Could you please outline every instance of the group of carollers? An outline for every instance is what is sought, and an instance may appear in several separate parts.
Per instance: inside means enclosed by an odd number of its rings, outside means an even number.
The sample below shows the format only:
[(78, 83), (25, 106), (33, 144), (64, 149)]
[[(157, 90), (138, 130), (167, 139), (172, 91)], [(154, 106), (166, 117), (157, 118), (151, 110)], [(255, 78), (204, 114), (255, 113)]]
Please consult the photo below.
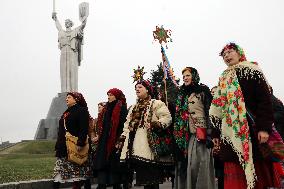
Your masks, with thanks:
[[(82, 184), (86, 188), (91, 188), (89, 177), (95, 177), (98, 184), (98, 189), (103, 189), (110, 185), (115, 189), (131, 187), (134, 172), (136, 172), (136, 184), (142, 186), (146, 189), (157, 189), (166, 177), (165, 173), (172, 165), (174, 178), (174, 189), (214, 189), (218, 181), (218, 188), (231, 189), (265, 189), (271, 187), (280, 188), (279, 175), (275, 169), (273, 158), (267, 158), (263, 149), (268, 146), (267, 142), (273, 129), (273, 113), (270, 92), (267, 81), (257, 63), (247, 61), (243, 50), (237, 44), (229, 43), (222, 50), (220, 54), (228, 68), (221, 74), (217, 87), (212, 91), (205, 85), (201, 84), (198, 72), (194, 67), (185, 67), (182, 72), (184, 82), (177, 95), (176, 103), (168, 106), (155, 95), (153, 86), (146, 80), (141, 80), (136, 83), (135, 88), (137, 99), (136, 103), (127, 109), (126, 99), (122, 91), (116, 88), (110, 89), (107, 93), (109, 102), (98, 104), (99, 111), (98, 118), (92, 119), (89, 114), (87, 105), (82, 94), (75, 92), (68, 92), (66, 99), (68, 108), (63, 114), (59, 122), (59, 128), (58, 137), (55, 148), (57, 158), (54, 170), (54, 188), (59, 188), (59, 183), (73, 182), (73, 188), (81, 188)], [(92, 146), (89, 159), (84, 165), (78, 165), (67, 161), (67, 153), (65, 141), (65, 130), (64, 119), (68, 132), (78, 137), (77, 148), (81, 149), (88, 134)], [(151, 140), (151, 133), (157, 130), (161, 131), (170, 128), (174, 143), (172, 155), (157, 156), (153, 149), (153, 140)]]

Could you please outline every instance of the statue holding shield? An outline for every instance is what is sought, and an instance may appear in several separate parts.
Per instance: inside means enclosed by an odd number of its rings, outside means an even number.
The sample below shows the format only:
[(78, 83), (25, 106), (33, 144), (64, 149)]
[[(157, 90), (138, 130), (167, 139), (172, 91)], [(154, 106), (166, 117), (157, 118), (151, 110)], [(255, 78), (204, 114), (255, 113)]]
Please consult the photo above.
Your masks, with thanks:
[[(67, 92), (78, 91), (78, 66), (80, 66), (82, 59), (82, 47), (83, 43), (84, 31), (83, 33), (85, 27), (88, 15), (88, 3), (84, 2), (79, 5), (79, 17), (81, 22), (81, 25), (73, 29), (72, 30), (73, 22), (69, 19), (65, 19), (65, 25), (66, 29), (64, 30), (61, 25), (57, 17), (57, 13), (53, 9), (52, 18), (55, 22), (58, 33), (58, 47), (61, 51), (60, 60), (60, 68), (61, 88), (61, 92)], [(52, 8), (55, 9), (55, 3)], [(53, 3), (56, 1), (54, 0)]]

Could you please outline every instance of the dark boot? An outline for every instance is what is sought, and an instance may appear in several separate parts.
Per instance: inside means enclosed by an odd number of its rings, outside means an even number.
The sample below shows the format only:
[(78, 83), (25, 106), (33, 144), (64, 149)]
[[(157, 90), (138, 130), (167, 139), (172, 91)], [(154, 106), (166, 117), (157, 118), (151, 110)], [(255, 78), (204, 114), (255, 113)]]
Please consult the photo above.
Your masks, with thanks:
[(144, 189), (151, 189), (151, 185), (146, 185), (145, 184)]
[(95, 189), (106, 189), (106, 184), (98, 184), (97, 188)]
[(81, 182), (79, 181), (75, 181), (74, 183), (73, 181), (72, 188), (73, 189), (81, 189)]
[(120, 184), (114, 184), (113, 187), (113, 189), (122, 189)]
[(123, 189), (131, 189), (132, 187), (132, 183), (124, 183), (123, 185)]
[(84, 189), (91, 189), (91, 181), (92, 180), (88, 179), (84, 181)]
[(59, 189), (60, 187), (60, 182), (53, 182), (53, 189)]
[(145, 184), (144, 189), (159, 189), (159, 184), (154, 184), (150, 185), (146, 185)]
[(153, 184), (152, 187), (152, 189), (159, 189), (159, 184)]

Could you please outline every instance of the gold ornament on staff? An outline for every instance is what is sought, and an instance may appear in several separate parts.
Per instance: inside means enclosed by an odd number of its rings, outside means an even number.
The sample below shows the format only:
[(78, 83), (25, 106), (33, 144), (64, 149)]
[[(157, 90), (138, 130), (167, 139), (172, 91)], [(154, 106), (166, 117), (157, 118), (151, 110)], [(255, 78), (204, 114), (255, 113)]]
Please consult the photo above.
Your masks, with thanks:
[(140, 68), (139, 64), (137, 69), (133, 69), (134, 73), (135, 74), (131, 77), (134, 79), (133, 83), (137, 81), (139, 81), (143, 80), (143, 77), (146, 72), (144, 72), (144, 66)]
[(167, 43), (170, 42), (172, 42), (171, 35), (171, 30), (168, 30), (164, 29), (163, 24), (161, 27), (157, 26), (156, 25), (156, 29), (157, 30), (153, 31), (153, 34), (154, 40), (159, 42), (161, 46), (164, 44), (165, 44), (167, 48)]

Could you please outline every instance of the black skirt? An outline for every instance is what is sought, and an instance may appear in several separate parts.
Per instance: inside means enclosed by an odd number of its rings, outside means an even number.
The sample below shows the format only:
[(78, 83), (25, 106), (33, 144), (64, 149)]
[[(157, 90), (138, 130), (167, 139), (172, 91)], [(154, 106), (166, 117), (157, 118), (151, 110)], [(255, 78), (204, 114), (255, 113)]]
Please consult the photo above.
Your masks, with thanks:
[(157, 184), (161, 184), (164, 182), (165, 176), (162, 165), (161, 165), (154, 163), (147, 162), (140, 160), (135, 159), (131, 159), (131, 166), (136, 172), (136, 184), (141, 186)]

